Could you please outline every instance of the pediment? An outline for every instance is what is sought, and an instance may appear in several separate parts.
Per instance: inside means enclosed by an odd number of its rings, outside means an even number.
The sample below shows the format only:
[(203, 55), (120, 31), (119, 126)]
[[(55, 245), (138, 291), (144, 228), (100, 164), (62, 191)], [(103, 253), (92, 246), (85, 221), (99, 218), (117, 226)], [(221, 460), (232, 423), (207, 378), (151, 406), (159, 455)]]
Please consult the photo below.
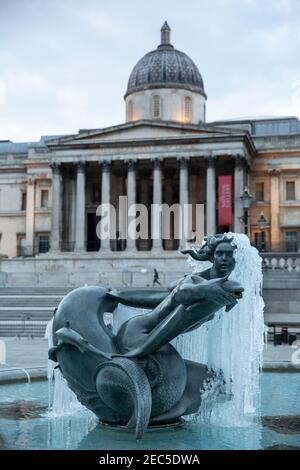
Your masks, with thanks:
[(117, 142), (119, 141), (146, 140), (158, 138), (198, 136), (203, 136), (218, 137), (227, 135), (237, 134), (236, 130), (227, 129), (214, 127), (208, 124), (192, 125), (168, 122), (147, 121), (143, 120), (122, 124), (116, 126), (99, 129), (87, 130), (81, 130), (76, 134), (69, 136), (62, 137), (46, 143), (50, 146), (63, 145), (73, 146), (87, 144), (93, 144), (109, 142), (113, 141)]

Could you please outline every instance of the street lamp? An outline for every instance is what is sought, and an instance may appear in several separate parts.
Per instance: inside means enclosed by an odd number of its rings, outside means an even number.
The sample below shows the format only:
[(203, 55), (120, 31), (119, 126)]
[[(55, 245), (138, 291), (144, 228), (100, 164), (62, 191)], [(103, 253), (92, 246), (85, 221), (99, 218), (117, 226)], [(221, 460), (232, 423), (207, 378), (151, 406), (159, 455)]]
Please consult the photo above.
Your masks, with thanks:
[(261, 230), (264, 230), (266, 228), (267, 222), (266, 218), (265, 217), (263, 212), (262, 211), (258, 220), (258, 225)]
[(265, 251), (265, 233), (264, 231), (267, 225), (267, 220), (265, 217), (263, 212), (261, 212), (260, 216), (257, 221), (258, 223), (258, 225), (261, 231), (259, 235), (258, 245), (258, 249), (261, 251)]
[(251, 201), (253, 198), (250, 194), (247, 186), (245, 186), (244, 191), (241, 197), (242, 202), (244, 211), (243, 221), (244, 223), (244, 232), (247, 236), (248, 234), (248, 211), (250, 207), (251, 203)]

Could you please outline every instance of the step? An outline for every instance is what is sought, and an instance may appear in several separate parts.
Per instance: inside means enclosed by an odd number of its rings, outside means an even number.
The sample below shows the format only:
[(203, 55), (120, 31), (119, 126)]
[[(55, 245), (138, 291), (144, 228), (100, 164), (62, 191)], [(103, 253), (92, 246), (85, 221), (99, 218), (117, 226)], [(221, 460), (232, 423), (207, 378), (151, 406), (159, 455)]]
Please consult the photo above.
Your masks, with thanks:
[(279, 314), (283, 312), (290, 315), (291, 314), (299, 314), (300, 312), (300, 302), (297, 300), (289, 299), (291, 300), (271, 300), (265, 301), (265, 313), (274, 314)]
[(31, 296), (40, 295), (48, 295), (63, 296), (73, 290), (72, 288), (68, 288), (56, 287), (57, 288), (49, 287), (40, 288), (38, 287), (18, 287), (20, 288), (12, 287), (0, 287), (0, 296), (5, 295), (27, 295)]
[[(277, 313), (276, 313), (265, 313), (264, 317), (265, 319), (265, 323), (280, 322), (285, 323), (283, 322), (299, 324), (300, 326), (300, 313), (298, 314)], [(300, 328), (299, 326), (299, 330), (300, 332)]]
[(6, 321), (0, 320), (0, 337), (14, 337), (19, 335), (24, 336), (33, 336), (44, 337), (46, 329), (48, 322), (47, 320), (42, 320), (26, 321), (25, 323), (21, 321), (8, 320)]
[(29, 312), (25, 313), (20, 311), (15, 311), (11, 312), (7, 311), (0, 312), (0, 321), (15, 320), (21, 321), (32, 320), (44, 319), (48, 319), (52, 318), (53, 314), (53, 310), (52, 309), (50, 310), (45, 310), (41, 311)]
[(59, 300), (58, 302), (49, 303), (45, 302), (33, 303), (19, 303), (1, 302), (0, 300), (0, 309), (2, 309), (2, 310), (6, 308), (11, 309), (22, 309), (22, 308), (26, 309), (26, 310), (30, 308), (34, 309), (41, 308), (52, 308), (54, 309), (56, 307), (60, 304)]

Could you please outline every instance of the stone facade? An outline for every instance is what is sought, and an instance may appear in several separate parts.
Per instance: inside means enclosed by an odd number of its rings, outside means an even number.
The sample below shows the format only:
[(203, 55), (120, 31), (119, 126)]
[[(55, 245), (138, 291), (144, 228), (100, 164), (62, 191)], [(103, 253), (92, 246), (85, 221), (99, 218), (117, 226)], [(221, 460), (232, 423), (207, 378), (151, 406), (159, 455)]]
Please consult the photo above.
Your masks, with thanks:
[[(300, 230), (300, 124), (297, 118), (283, 118), (264, 120), (246, 120), (205, 123), (206, 96), (202, 78), (195, 64), (183, 53), (174, 49), (170, 42), (170, 27), (163, 25), (160, 46), (140, 60), (131, 74), (125, 96), (127, 123), (101, 129), (81, 130), (73, 135), (42, 137), (39, 142), (15, 144), (8, 141), (0, 141), (0, 258), (0, 273), (3, 284), (62, 282), (72, 285), (84, 282), (84, 271), (87, 277), (85, 282), (104, 282), (104, 278), (117, 285), (149, 285), (154, 267), (160, 270), (164, 285), (184, 271), (185, 262), (177, 251), (189, 241), (185, 233), (180, 239), (175, 237), (175, 221), (170, 237), (164, 238), (161, 231), (157, 240), (150, 236), (133, 240), (127, 236), (126, 211), (121, 205), (119, 196), (127, 196), (129, 204), (144, 204), (149, 210), (152, 204), (191, 204), (193, 208), (200, 204), (204, 209), (204, 233), (227, 231), (244, 232), (246, 214), (240, 198), (246, 186), (254, 197), (248, 216), (248, 231), (252, 242), (263, 251), (298, 251)], [(218, 176), (230, 176), (232, 181), (231, 208), (232, 221), (226, 225), (219, 225), (218, 200)], [(99, 222), (97, 207), (104, 203), (110, 203), (118, 210), (116, 224), (110, 240), (99, 240), (96, 232)], [(191, 238), (195, 224), (195, 210), (189, 221)], [(201, 241), (202, 234), (196, 232), (197, 242)], [(129, 110), (129, 100), (134, 104)]]
[[(40, 142), (23, 145), (21, 154), (18, 150), (19, 144), (0, 143), (1, 159), (0, 184), (1, 255), (12, 257), (20, 255), (29, 256), (47, 251), (47, 238), (51, 253), (97, 251), (101, 248), (95, 236), (96, 208), (102, 202), (110, 202), (118, 207), (118, 196), (127, 195), (131, 203), (142, 203), (149, 207), (153, 203), (178, 203), (205, 204), (205, 232), (211, 233), (221, 229), (217, 224), (217, 176), (231, 174), (233, 183), (232, 205), (233, 221), (226, 229), (241, 232), (243, 228), (243, 209), (240, 197), (246, 184), (250, 183), (250, 191), (254, 197), (250, 212), (249, 223), (252, 243), (260, 241), (257, 235), (264, 231), (265, 250), (298, 251), (298, 234), (294, 240), (289, 232), (298, 232), (300, 224), (299, 148), (298, 135), (257, 137), (243, 128), (229, 127), (227, 123), (193, 125), (151, 120), (142, 120), (109, 128), (89, 131), (81, 131), (75, 135), (56, 138), (43, 138)], [(127, 249), (141, 251), (153, 249), (151, 241), (127, 241)], [(177, 250), (179, 245), (176, 240), (164, 240), (158, 243), (162, 251)], [(121, 229), (123, 222), (119, 220), (116, 230), (123, 239), (121, 251), (126, 250), (126, 236)], [(111, 251), (120, 250), (116, 246), (117, 234), (105, 249)], [(262, 212), (265, 218), (265, 227), (258, 226)], [(155, 164), (158, 160), (161, 164), (155, 170)]]
[[(285, 118), (245, 121), (226, 123), (225, 121), (214, 124), (224, 125), (236, 128), (236, 126), (246, 128), (251, 132), (256, 151), (250, 168), (250, 191), (254, 198), (252, 202), (250, 213), (250, 235), (252, 242), (259, 246), (263, 251), (288, 252), (295, 252), (300, 251), (300, 121), (296, 118)], [(259, 226), (262, 215), (265, 220), (263, 226)]]

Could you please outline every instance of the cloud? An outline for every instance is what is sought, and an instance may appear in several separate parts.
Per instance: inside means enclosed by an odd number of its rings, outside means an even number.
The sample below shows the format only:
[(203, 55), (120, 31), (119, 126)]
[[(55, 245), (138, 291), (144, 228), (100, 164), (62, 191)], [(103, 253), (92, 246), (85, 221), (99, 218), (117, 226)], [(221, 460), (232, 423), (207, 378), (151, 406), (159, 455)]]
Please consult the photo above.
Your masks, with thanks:
[(6, 104), (7, 96), (6, 84), (4, 80), (0, 80), (0, 106)]
[(10, 0), (10, 2), (0, 2), (0, 39), (1, 43), (0, 60), (0, 121), (1, 137), (17, 141), (38, 139), (41, 134), (72, 133), (81, 128), (104, 127), (124, 121), (125, 109), (123, 98), (129, 75), (137, 60), (159, 44), (161, 24), (167, 19), (172, 29), (172, 41), (176, 47), (190, 55), (202, 73), (208, 98), (207, 109), (209, 120), (261, 114), (300, 114), (298, 83), (300, 79), (300, 69), (298, 57), (300, 48), (300, 31), (299, 26), (300, 2), (293, 0), (191, 0), (186, 5), (178, 0), (142, 2), (136, 0), (107, 2), (95, 0), (52, 0), (48, 2), (41, 0)]

